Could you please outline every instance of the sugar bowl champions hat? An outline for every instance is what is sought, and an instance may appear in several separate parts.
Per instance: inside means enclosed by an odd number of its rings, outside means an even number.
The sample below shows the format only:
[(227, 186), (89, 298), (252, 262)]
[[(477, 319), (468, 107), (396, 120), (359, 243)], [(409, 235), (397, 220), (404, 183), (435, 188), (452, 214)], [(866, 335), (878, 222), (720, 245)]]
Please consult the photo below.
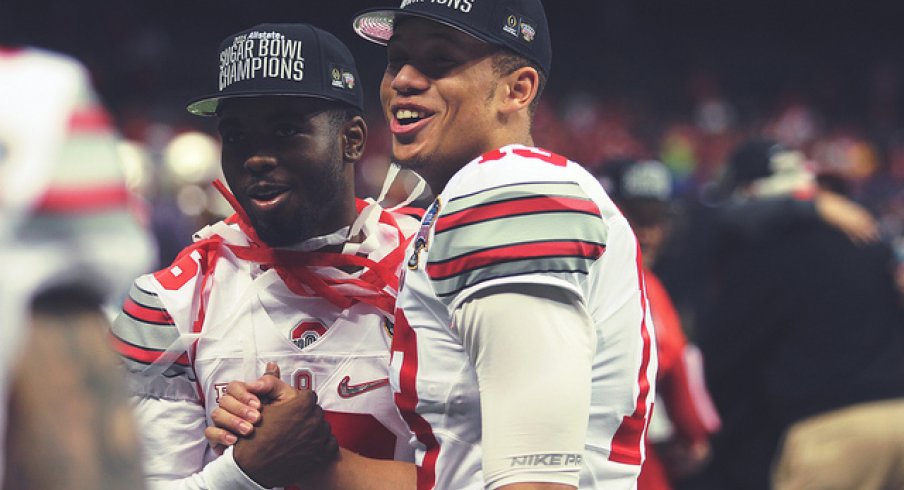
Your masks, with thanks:
[(354, 59), (347, 47), (334, 35), (308, 24), (295, 23), (291, 24), (261, 24), (229, 36), (220, 45), (218, 51), (218, 91), (190, 102), (186, 108), (195, 115), (210, 116), (216, 115), (221, 101), (229, 98), (263, 96), (291, 96), (312, 97), (341, 102), (363, 110), (363, 93)]
[(395, 21), (401, 16), (414, 16), (428, 19), (457, 28), (485, 42), (505, 47), (534, 62), (548, 75), (551, 67), (552, 52), (550, 36), (545, 11), (540, 0), (403, 0), (398, 8), (386, 8), (368, 9), (357, 14), (353, 21), (353, 27), (356, 33), (368, 40), (385, 45), (392, 35)]

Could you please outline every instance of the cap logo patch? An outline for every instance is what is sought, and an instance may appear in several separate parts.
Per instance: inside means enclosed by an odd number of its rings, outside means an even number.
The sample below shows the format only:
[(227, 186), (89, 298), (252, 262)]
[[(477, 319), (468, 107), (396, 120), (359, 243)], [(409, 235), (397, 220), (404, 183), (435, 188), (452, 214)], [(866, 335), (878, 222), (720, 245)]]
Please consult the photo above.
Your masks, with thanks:
[(515, 15), (509, 14), (506, 19), (506, 23), (503, 27), (503, 31), (515, 37), (518, 37), (518, 19)]
[(419, 3), (428, 3), (446, 6), (448, 8), (457, 10), (463, 13), (467, 13), (471, 11), (473, 4), (476, 0), (402, 0), (400, 8), (405, 8), (412, 4)]
[(505, 24), (502, 29), (506, 33), (526, 43), (530, 43), (536, 38), (536, 32), (535, 23), (529, 19), (512, 13), (509, 13), (505, 20)]
[(299, 82), (304, 78), (304, 59), (302, 41), (293, 39), (289, 39), (279, 32), (266, 32), (254, 31), (234, 37), (232, 44), (220, 52), (219, 90), (222, 91), (234, 83), (257, 78), (276, 78)]
[(354, 89), (356, 82), (354, 74), (351, 71), (335, 65), (331, 65), (330, 70), (331, 86), (339, 89), (350, 90)]
[(521, 27), (521, 31), (520, 29), (522, 39), (527, 42), (531, 42), (535, 39), (536, 31), (530, 24), (523, 20), (522, 19)]

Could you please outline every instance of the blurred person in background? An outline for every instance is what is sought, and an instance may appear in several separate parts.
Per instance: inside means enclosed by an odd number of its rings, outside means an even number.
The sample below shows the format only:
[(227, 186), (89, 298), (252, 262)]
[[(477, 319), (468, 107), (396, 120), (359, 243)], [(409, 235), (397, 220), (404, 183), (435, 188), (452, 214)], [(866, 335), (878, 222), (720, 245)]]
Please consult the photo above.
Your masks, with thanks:
[[(805, 190), (789, 193), (771, 193), (756, 199), (730, 199), (729, 181), (735, 177), (717, 179), (703, 186), (697, 196), (676, 205), (677, 211), (667, 245), (660, 250), (654, 268), (670, 292), (683, 321), (686, 331), (691, 339), (695, 338), (700, 314), (709, 304), (706, 278), (716, 272), (714, 258), (719, 244), (727, 240), (742, 239), (759, 240), (783, 233), (798, 226), (821, 222), (839, 230), (856, 243), (869, 243), (880, 239), (879, 224), (866, 208), (831, 186), (821, 187), (808, 186)], [(723, 167), (722, 174), (728, 173)]]
[[(717, 488), (750, 489), (879, 489), (904, 487), (904, 377), (904, 314), (893, 279), (893, 257), (888, 246), (869, 235), (846, 234), (823, 220), (795, 220), (793, 226), (767, 228), (756, 234), (723, 233), (714, 250), (709, 306), (700, 323), (698, 342), (704, 354), (706, 379), (724, 424), (713, 443), (714, 459), (710, 469)], [(743, 221), (762, 204), (778, 197), (823, 195), (801, 153), (767, 140), (752, 140), (740, 145), (730, 160), (722, 185), (731, 195), (716, 227), (732, 226), (727, 220)]]
[(0, 266), (4, 274), (0, 286), (0, 386), (0, 434), (5, 427), (5, 444), (0, 447), (0, 461), (5, 454), (4, 488), (33, 488), (108, 489), (141, 488), (138, 440), (115, 358), (105, 337), (109, 324), (102, 306), (119, 301), (128, 288), (130, 277), (148, 269), (154, 252), (149, 236), (136, 218), (117, 152), (118, 137), (90, 84), (87, 70), (74, 59), (34, 48), (0, 48), (0, 177)]
[(671, 481), (686, 478), (702, 468), (710, 456), (709, 436), (718, 430), (720, 422), (705, 387), (701, 355), (696, 347), (688, 343), (678, 315), (666, 290), (652, 270), (660, 251), (667, 241), (672, 213), (671, 205), (672, 183), (670, 172), (662, 163), (652, 160), (643, 161), (622, 159), (603, 163), (596, 175), (609, 195), (629, 221), (641, 247), (647, 292), (656, 335), (660, 368), (657, 378), (657, 404), (658, 410), (654, 412), (646, 445), (647, 455), (638, 482), (638, 490), (668, 490), (673, 488)]

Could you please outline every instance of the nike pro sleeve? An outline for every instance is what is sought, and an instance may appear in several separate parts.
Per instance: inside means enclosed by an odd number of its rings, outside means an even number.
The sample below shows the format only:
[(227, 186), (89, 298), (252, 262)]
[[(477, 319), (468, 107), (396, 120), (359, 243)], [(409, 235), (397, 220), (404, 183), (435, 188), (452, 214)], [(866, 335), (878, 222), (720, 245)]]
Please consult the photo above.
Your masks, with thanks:
[(584, 304), (573, 292), (553, 286), (517, 284), (492, 288), (477, 294), (454, 313), (454, 323), (476, 370), (480, 388), (483, 440), (483, 469), (486, 488), (491, 489), (518, 482), (549, 482), (578, 486), (584, 442), (588, 423), (591, 388), (591, 368), (596, 342), (595, 331)]

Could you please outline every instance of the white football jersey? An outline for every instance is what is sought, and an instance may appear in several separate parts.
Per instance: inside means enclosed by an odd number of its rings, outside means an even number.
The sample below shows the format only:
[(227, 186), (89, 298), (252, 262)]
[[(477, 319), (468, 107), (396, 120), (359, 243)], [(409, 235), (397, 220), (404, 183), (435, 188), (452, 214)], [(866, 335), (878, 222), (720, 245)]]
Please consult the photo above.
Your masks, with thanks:
[[(203, 446), (205, 456), (188, 465), (188, 471), (198, 471), (215, 456), (204, 441), (203, 430), (230, 380), (251, 381), (262, 375), (268, 361), (278, 362), (283, 380), (296, 387), (313, 389), (341, 446), (369, 457), (412, 461), (412, 450), (408, 444), (409, 432), (393, 402), (388, 380), (389, 348), (393, 327), (390, 313), (361, 300), (347, 307), (339, 306), (317, 294), (299, 294), (291, 289), (275, 265), (239, 258), (230, 246), (248, 246), (248, 238), (236, 225), (220, 222), (199, 232), (194, 246), (187, 249), (169, 268), (138, 278), (113, 328), (113, 340), (125, 362), (134, 393), (141, 398), (191, 401), (204, 408), (194, 416), (203, 420), (193, 438), (184, 439), (174, 430), (171, 446), (150, 444), (148, 459), (151, 463), (150, 474), (168, 474), (167, 465), (186, 467), (173, 447), (181, 442)], [(383, 236), (367, 257), (379, 263), (403, 244), (398, 228), (384, 223), (373, 223), (377, 230), (364, 229), (367, 236)], [(325, 278), (359, 278), (364, 272), (349, 274), (329, 265), (329, 260), (308, 269)], [(166, 432), (167, 415), (150, 413), (144, 421), (144, 431)], [(412, 218), (397, 216), (410, 230), (417, 224)], [(339, 285), (338, 292), (353, 294), (354, 290)], [(394, 298), (396, 285), (386, 289)]]
[[(595, 178), (576, 163), (537, 148), (511, 145), (477, 158), (455, 174), (422, 221), (421, 229), (411, 243), (397, 303), (395, 336), (392, 347), (392, 385), (400, 411), (412, 430), (418, 468), (418, 489), (483, 489), (480, 398), (476, 373), (453, 324), (453, 311), (477, 291), (499, 284), (544, 284), (564, 288), (581, 296), (595, 325), (597, 342), (593, 359), (590, 417), (581, 469), (580, 489), (634, 489), (643, 458), (643, 440), (652, 405), (656, 367), (655, 341), (646, 302), (638, 244), (629, 226)], [(555, 465), (555, 461), (535, 463)]]
[[(153, 259), (152, 239), (136, 218), (117, 151), (118, 137), (105, 110), (94, 93), (87, 70), (74, 59), (55, 53), (34, 49), (5, 49), (0, 47), (0, 119), (0, 270), (4, 271), (0, 285), (0, 440), (4, 436), (10, 368), (18, 357), (28, 321), (29, 306), (36, 293), (63, 284), (89, 289), (116, 305), (121, 299), (133, 277), (148, 270)], [(0, 444), (0, 481), (3, 467), (3, 444)]]

